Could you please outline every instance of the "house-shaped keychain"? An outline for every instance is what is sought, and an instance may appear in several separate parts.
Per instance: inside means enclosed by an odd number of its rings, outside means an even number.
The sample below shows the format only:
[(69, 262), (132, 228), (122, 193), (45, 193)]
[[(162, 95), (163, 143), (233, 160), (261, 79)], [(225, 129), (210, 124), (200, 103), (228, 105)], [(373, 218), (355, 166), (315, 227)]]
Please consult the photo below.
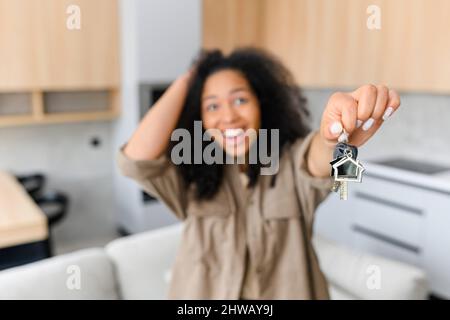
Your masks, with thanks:
[(342, 158), (333, 160), (332, 163), (332, 171), (334, 175), (334, 182), (333, 191), (340, 190), (340, 200), (347, 200), (347, 196), (348, 192), (347, 187), (347, 182), (362, 182), (362, 173), (364, 172), (365, 168), (360, 164), (359, 160), (354, 160), (351, 156), (347, 155)]
[(334, 177), (334, 170), (333, 165), (343, 159), (344, 157), (349, 156), (355, 160), (357, 159), (358, 151), (358, 149), (354, 146), (344, 143), (341, 142), (336, 145), (333, 155), (334, 160), (330, 162), (331, 166), (331, 171), (330, 176)]
[(346, 156), (340, 159), (336, 159), (331, 162), (332, 166), (332, 173), (334, 176), (335, 181), (341, 181), (362, 182), (362, 174), (366, 169), (360, 164), (359, 160), (354, 160), (351, 156)]

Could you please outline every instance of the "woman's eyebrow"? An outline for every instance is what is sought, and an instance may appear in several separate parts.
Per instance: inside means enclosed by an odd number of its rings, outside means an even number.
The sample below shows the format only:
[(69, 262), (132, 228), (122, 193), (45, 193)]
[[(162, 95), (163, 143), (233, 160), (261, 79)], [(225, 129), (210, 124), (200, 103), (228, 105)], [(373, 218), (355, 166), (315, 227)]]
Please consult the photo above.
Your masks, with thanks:
[[(241, 91), (250, 91), (247, 88), (243, 87), (240, 87), (233, 89), (228, 93), (231, 94)], [(218, 97), (215, 95), (209, 95), (204, 97), (203, 96), (202, 101), (204, 101), (210, 99), (214, 99)]]
[(202, 101), (204, 101), (210, 99), (214, 99), (218, 97), (215, 95), (209, 95), (204, 97), (203, 96)]
[(248, 89), (244, 87), (238, 87), (240, 88), (236, 88), (230, 91), (229, 94), (231, 94), (241, 91), (248, 91)]

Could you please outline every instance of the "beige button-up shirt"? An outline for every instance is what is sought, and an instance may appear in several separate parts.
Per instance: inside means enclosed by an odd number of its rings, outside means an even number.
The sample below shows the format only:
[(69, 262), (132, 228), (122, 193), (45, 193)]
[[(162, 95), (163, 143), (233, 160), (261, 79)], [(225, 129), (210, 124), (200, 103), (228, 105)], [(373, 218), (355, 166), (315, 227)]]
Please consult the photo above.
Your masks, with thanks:
[[(318, 262), (311, 243), (312, 229), (315, 209), (329, 193), (332, 183), (332, 178), (319, 178), (311, 176), (306, 169), (306, 156), (314, 131), (305, 138), (298, 140), (282, 153), (275, 185), (270, 187), (271, 176), (260, 176), (256, 185), (249, 189), (242, 183), (238, 165), (225, 165), (224, 180), (218, 192), (211, 201), (195, 201), (193, 187), (186, 189), (181, 177), (172, 162), (165, 156), (149, 161), (135, 161), (130, 159), (121, 151), (118, 156), (118, 164), (123, 174), (137, 181), (145, 191), (163, 201), (184, 224), (183, 235), (173, 269), (169, 293), (170, 299), (311, 299), (313, 291), (316, 299), (329, 299), (326, 280), (319, 268)], [(302, 220), (306, 225), (306, 244), (303, 235)]]

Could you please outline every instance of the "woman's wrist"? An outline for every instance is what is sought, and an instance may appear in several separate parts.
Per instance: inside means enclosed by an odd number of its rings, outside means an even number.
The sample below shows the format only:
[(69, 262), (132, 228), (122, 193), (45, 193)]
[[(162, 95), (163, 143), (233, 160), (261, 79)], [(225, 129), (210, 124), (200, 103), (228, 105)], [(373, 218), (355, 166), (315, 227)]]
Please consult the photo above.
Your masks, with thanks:
[(319, 177), (324, 177), (328, 176), (329, 170), (329, 164), (331, 160), (334, 149), (334, 145), (329, 142), (330, 141), (325, 140), (321, 134), (318, 131), (313, 138), (310, 145), (308, 154), (307, 159), (307, 167), (309, 172), (312, 176)]
[(180, 82), (186, 85), (188, 84), (190, 79), (192, 76), (192, 69), (189, 70), (179, 76), (176, 80), (178, 82)]

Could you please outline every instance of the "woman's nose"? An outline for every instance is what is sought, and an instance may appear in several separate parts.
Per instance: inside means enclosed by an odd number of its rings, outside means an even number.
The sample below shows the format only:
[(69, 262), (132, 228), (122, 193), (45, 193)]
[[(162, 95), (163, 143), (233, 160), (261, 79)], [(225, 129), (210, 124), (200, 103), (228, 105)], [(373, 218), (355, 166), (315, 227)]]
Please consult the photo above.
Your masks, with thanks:
[(231, 123), (235, 121), (238, 117), (237, 113), (235, 109), (230, 103), (225, 103), (223, 108), (222, 109), (222, 113), (221, 118), (222, 116), (222, 121), (226, 123)]

